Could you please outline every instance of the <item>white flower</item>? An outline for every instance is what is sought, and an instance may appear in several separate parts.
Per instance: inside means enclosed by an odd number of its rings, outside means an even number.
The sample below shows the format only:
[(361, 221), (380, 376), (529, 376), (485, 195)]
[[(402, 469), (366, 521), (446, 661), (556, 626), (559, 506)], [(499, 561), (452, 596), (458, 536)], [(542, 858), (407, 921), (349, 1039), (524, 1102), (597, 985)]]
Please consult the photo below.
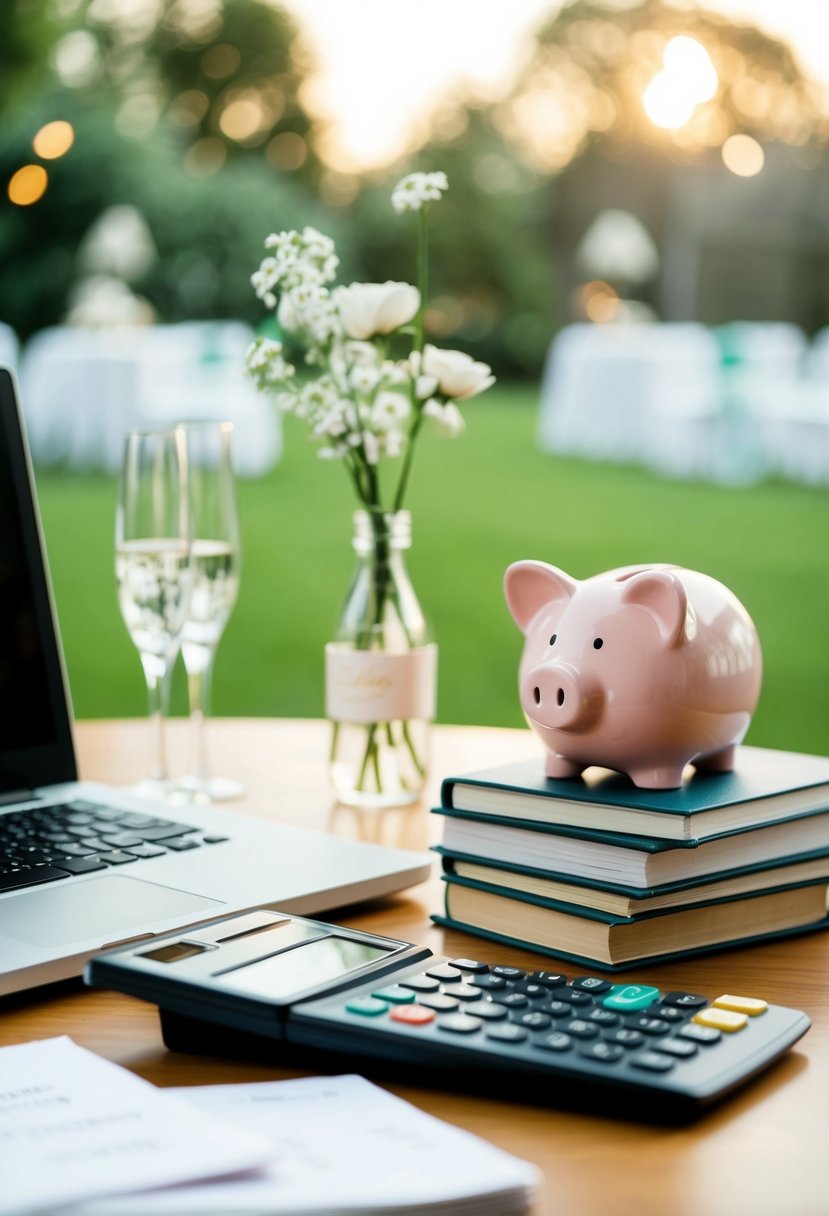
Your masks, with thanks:
[(442, 394), (460, 400), (467, 399), (483, 391), (495, 382), (495, 378), (491, 373), (491, 368), (485, 363), (477, 362), (463, 352), (439, 349), (427, 344), (424, 349), (422, 363), (423, 372), (434, 377)]
[(381, 391), (372, 406), (370, 416), (370, 421), (378, 430), (385, 431), (399, 428), (409, 415), (411, 410), (411, 404), (408, 398), (400, 393), (389, 391)]
[(391, 196), (392, 206), (397, 213), (421, 210), (426, 202), (439, 200), (448, 187), (448, 179), (443, 171), (428, 173), (413, 173), (405, 177), (395, 186)]
[(363, 394), (370, 394), (376, 387), (380, 377), (379, 371), (375, 368), (358, 366), (352, 369), (349, 377), (349, 381), (353, 389), (357, 392)]
[(415, 386), (415, 391), (417, 398), (423, 400), (429, 398), (437, 390), (438, 384), (437, 380), (434, 376), (428, 375), (420, 375), (416, 377)]
[(452, 402), (442, 403), (432, 398), (423, 406), (423, 414), (432, 418), (437, 424), (439, 430), (451, 437), (461, 433), (465, 428), (465, 422), (459, 408)]
[(420, 295), (417, 289), (409, 284), (389, 281), (382, 284), (352, 283), (349, 287), (336, 287), (333, 296), (344, 331), (348, 337), (364, 340), (378, 334), (387, 334), (412, 320), (420, 306)]
[(344, 348), (347, 356), (355, 366), (363, 366), (376, 367), (378, 362), (378, 351), (370, 341), (346, 341)]
[(295, 368), (284, 359), (282, 343), (272, 339), (260, 337), (254, 340), (247, 349), (245, 358), (247, 371), (256, 381), (260, 390), (267, 391), (291, 379), (295, 373)]

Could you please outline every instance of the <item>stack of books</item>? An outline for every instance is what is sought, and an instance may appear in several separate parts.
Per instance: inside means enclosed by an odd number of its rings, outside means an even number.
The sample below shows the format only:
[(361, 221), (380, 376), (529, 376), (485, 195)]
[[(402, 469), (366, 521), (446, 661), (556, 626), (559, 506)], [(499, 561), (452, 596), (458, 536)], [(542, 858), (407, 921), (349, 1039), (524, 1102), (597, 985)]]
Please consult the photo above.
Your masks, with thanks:
[(438, 923), (553, 956), (612, 969), (826, 926), (829, 876), (829, 758), (747, 746), (739, 748), (734, 772), (717, 774), (688, 772), (681, 789), (643, 791), (621, 774), (591, 768), (577, 781), (545, 778), (542, 758), (442, 780), (441, 805), (433, 810), (445, 818), (442, 844), (445, 914), (433, 917)]

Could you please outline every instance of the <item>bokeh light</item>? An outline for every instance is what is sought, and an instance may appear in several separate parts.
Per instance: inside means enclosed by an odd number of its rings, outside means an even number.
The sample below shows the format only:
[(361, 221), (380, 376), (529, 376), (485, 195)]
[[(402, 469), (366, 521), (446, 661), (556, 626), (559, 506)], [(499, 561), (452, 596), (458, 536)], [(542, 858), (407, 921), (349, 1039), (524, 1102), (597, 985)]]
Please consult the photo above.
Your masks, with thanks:
[(21, 206), (26, 206), (36, 203), (46, 191), (48, 183), (48, 176), (46, 171), (41, 165), (30, 164), (21, 168), (14, 173), (8, 184), (7, 191), (8, 197), (12, 203)]
[(32, 142), (34, 152), (41, 158), (47, 160), (56, 159), (64, 155), (72, 146), (74, 142), (74, 129), (68, 121), (57, 120), (44, 125), (36, 134)]
[(722, 146), (721, 153), (723, 161), (728, 169), (737, 176), (750, 177), (759, 174), (765, 165), (765, 155), (762, 147), (757, 140), (747, 134), (734, 134), (728, 138)]
[(649, 83), (643, 94), (643, 104), (647, 115), (654, 124), (666, 129), (677, 130), (686, 125), (692, 118), (698, 105), (710, 100), (715, 96), (719, 86), (719, 78), (707, 50), (695, 39), (683, 35), (670, 39), (663, 52), (663, 68)]

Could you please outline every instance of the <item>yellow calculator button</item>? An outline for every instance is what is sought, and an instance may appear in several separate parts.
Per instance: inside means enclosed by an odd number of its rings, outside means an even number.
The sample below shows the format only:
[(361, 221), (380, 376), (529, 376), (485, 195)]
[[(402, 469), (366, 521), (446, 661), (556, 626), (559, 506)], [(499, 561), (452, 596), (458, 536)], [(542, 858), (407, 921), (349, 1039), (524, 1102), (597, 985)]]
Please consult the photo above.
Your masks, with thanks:
[(748, 1024), (747, 1014), (734, 1012), (726, 1009), (708, 1007), (698, 1012), (692, 1019), (695, 1023), (729, 1033), (741, 1030)]
[(728, 994), (724, 994), (716, 999), (713, 1003), (714, 1007), (745, 1014), (751, 1017), (757, 1016), (766, 1012), (768, 1008), (767, 1002), (761, 999), (745, 997)]

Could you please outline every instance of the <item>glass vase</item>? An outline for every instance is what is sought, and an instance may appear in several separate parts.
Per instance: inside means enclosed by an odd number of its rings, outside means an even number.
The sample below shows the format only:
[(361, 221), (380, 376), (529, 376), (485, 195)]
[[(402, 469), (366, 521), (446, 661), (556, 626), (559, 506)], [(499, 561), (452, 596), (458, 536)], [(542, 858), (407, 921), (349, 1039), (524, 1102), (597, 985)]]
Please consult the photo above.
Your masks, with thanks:
[(340, 616), (336, 639), (326, 646), (326, 713), (332, 724), (330, 775), (339, 801), (364, 808), (403, 805), (419, 799), (427, 777), (429, 727), (435, 712), (437, 651), (407, 571), (406, 553), (411, 544), (411, 519), (408, 510), (389, 514), (362, 510), (355, 512), (353, 543), (357, 567)]

